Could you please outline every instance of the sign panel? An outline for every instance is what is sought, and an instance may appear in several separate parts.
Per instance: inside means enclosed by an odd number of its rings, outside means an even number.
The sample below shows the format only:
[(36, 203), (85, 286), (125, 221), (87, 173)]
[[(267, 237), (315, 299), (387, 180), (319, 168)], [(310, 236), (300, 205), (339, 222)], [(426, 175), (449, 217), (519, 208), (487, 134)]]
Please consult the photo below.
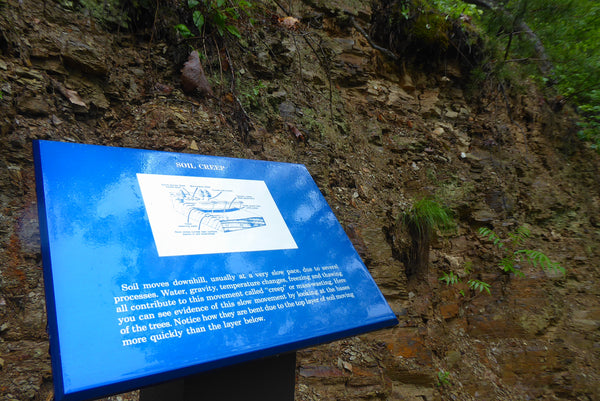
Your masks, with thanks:
[(56, 400), (84, 400), (300, 348), (397, 324), (397, 320), (307, 170), (303, 165), (34, 140), (34, 150), (48, 316)]

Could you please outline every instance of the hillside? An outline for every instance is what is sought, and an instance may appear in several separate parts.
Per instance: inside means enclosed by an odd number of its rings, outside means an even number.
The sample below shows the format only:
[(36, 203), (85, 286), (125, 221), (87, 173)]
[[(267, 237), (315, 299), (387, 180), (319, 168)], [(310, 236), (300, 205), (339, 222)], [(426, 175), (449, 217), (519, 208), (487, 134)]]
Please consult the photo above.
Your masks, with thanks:
[[(424, 65), (394, 61), (372, 47), (356, 26), (368, 28), (372, 19), (370, 6), (354, 0), (293, 0), (285, 5), (293, 20), (279, 7), (263, 8), (253, 27), (246, 24), (242, 38), (183, 40), (171, 28), (183, 18), (165, 4), (160, 17), (136, 34), (104, 29), (92, 16), (48, 0), (0, 0), (0, 341), (0, 400), (51, 400), (52, 377), (49, 357), (31, 139), (42, 139), (298, 163), (306, 165), (400, 321), (398, 327), (299, 351), (296, 396), (297, 400), (600, 400), (600, 178), (599, 157), (576, 139), (573, 117), (566, 109), (556, 113), (528, 82), (505, 93), (490, 83), (473, 88), (457, 57), (434, 59)], [(411, 240), (398, 218), (423, 196), (434, 196), (454, 213), (456, 228), (435, 235), (427, 268), (409, 276), (402, 258)], [(524, 278), (504, 273), (497, 266), (502, 252), (478, 234), (479, 227), (488, 227), (504, 238), (524, 223), (532, 230), (524, 248), (541, 250), (567, 270), (565, 275), (523, 264)], [(202, 61), (213, 95), (185, 94), (181, 87), (181, 69), (193, 43), (207, 57)], [(491, 284), (491, 295), (465, 287), (469, 277)], [(452, 271), (463, 281), (450, 287), (438, 279)], [(113, 400), (137, 400), (135, 392), (109, 398)]]

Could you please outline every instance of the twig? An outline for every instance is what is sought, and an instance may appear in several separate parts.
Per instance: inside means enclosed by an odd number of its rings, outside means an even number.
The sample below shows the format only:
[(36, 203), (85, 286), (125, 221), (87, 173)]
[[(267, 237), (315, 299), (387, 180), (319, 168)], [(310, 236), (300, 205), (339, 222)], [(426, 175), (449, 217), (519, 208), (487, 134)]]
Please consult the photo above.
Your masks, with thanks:
[(383, 53), (394, 61), (398, 61), (399, 57), (393, 53), (393, 52), (374, 43), (370, 37), (362, 27), (357, 23), (352, 15), (350, 15), (350, 20), (352, 23), (354, 28), (362, 34), (369, 44), (375, 49)]
[(232, 95), (236, 103), (236, 107), (234, 111), (234, 117), (236, 120), (238, 125), (238, 129), (242, 136), (242, 142), (247, 143), (249, 138), (248, 134), (250, 130), (252, 123), (251, 119), (245, 110), (235, 92), (235, 78), (234, 67), (230, 56), (228, 51), (226, 47), (224, 47), (225, 52), (231, 73), (232, 77), (231, 90)]
[(504, 86), (500, 80), (499, 82), (499, 87), (503, 96), (505, 103), (507, 111), (507, 114), (512, 124), (516, 125), (521, 131), (523, 135), (523, 138), (525, 146), (525, 151), (527, 152), (528, 145), (527, 142), (526, 134), (523, 128), (514, 120), (510, 111), (510, 103), (506, 94)]
[(333, 86), (332, 81), (331, 72), (325, 62), (319, 55), (308, 39), (308, 35), (303, 36), (304, 40), (311, 49), (319, 61), (321, 66), (325, 72), (328, 79), (329, 87), (329, 105), (330, 117), (332, 124), (334, 120), (333, 111)]

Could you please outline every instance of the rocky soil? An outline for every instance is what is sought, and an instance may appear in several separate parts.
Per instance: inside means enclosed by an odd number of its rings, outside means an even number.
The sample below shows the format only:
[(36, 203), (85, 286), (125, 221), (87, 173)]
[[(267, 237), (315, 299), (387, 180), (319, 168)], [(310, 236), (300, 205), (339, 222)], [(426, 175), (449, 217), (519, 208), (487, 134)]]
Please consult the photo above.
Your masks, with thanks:
[[(575, 125), (566, 111), (553, 112), (544, 99), (525, 84), (506, 97), (495, 87), (472, 88), (454, 58), (424, 66), (398, 65), (373, 49), (349, 19), (368, 29), (371, 9), (359, 1), (289, 1), (287, 13), (276, 7), (261, 12), (254, 27), (247, 26), (242, 40), (197, 40), (195, 44), (208, 56), (203, 62), (214, 96), (185, 95), (181, 90), (180, 69), (190, 49), (167, 28), (177, 23), (177, 15), (166, 13), (156, 21), (157, 34), (105, 31), (93, 18), (49, 0), (0, 0), (0, 287), (0, 400), (52, 400), (52, 390), (31, 142), (32, 138), (301, 163), (306, 165), (400, 320), (398, 327), (299, 351), (296, 398), (300, 400), (600, 400), (600, 253), (600, 176), (598, 157), (575, 139)], [(397, 222), (398, 216), (420, 197), (434, 195), (454, 211), (457, 229), (436, 235), (428, 269), (409, 279), (399, 256), (410, 241)], [(528, 248), (541, 250), (567, 269), (566, 276), (524, 265), (525, 278), (509, 276), (497, 269), (499, 252), (476, 233), (484, 225), (504, 235), (525, 222), (532, 228)], [(469, 269), (491, 286), (491, 296), (465, 288)], [(460, 286), (447, 286), (437, 278), (451, 271), (464, 278)], [(137, 399), (136, 392), (109, 397), (113, 400)]]

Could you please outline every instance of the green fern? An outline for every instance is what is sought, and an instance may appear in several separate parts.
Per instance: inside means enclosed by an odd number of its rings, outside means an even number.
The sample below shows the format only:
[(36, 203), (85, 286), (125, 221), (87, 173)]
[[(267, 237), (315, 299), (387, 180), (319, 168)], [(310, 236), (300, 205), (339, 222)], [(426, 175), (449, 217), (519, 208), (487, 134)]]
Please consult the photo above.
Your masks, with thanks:
[(518, 247), (522, 246), (522, 245), (526, 239), (530, 236), (530, 231), (527, 227), (523, 226), (519, 226), (515, 231), (516, 232), (510, 233), (508, 234), (512, 241), (513, 246)]
[(504, 247), (504, 243), (501, 240), (497, 235), (497, 234), (490, 229), (486, 227), (480, 227), (479, 230), (480, 235), (484, 236), (496, 246), (500, 249)]
[[(513, 232), (508, 234), (510, 241), (510, 246), (505, 248), (505, 244), (495, 232), (486, 227), (481, 227), (478, 231), (481, 236), (490, 241), (499, 249), (504, 253), (504, 257), (499, 261), (498, 266), (505, 272), (514, 274), (523, 278), (524, 274), (517, 263), (523, 261), (530, 263), (534, 268), (539, 266), (544, 270), (553, 270), (566, 275), (566, 270), (559, 264), (551, 261), (547, 255), (540, 251), (525, 249), (520, 249), (525, 241), (530, 235), (530, 230), (525, 226), (520, 226)], [(520, 257), (523, 255), (524, 259)]]
[(447, 273), (444, 272), (442, 276), (438, 278), (439, 281), (443, 281), (448, 285), (453, 285), (459, 282), (460, 282), (460, 280), (458, 276), (453, 272)]
[(520, 277), (524, 277), (524, 273), (515, 265), (515, 255), (514, 253), (509, 256), (507, 256), (501, 259), (498, 265), (504, 272), (511, 273), (515, 274), (515, 275)]
[(526, 257), (528, 262), (535, 267), (540, 266), (544, 270), (553, 270), (562, 273), (563, 275), (567, 273), (566, 272), (565, 268), (559, 264), (551, 261), (547, 255), (540, 251), (530, 250), (519, 250), (514, 253), (516, 254), (524, 254)]
[(490, 287), (492, 287), (488, 283), (478, 280), (474, 279), (470, 279), (467, 283), (470, 288), (474, 290), (478, 290), (480, 292), (486, 291), (490, 296), (491, 294)]

